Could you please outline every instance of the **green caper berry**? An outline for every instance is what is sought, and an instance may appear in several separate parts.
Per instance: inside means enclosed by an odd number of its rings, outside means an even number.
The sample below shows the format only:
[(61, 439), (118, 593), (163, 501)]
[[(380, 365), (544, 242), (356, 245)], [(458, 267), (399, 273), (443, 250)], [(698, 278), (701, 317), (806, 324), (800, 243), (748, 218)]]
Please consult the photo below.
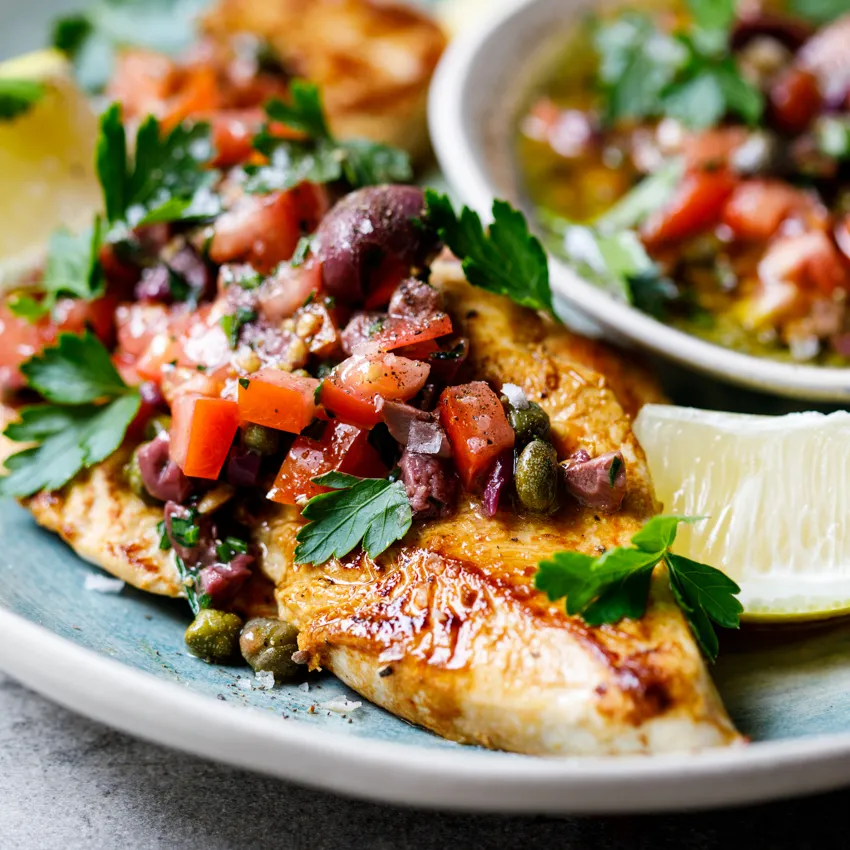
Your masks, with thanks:
[(242, 443), (245, 448), (264, 456), (272, 455), (276, 453), (279, 447), (279, 432), (273, 429), (260, 425), (249, 423), (242, 428)]
[(517, 461), (515, 473), (515, 485), (518, 498), (524, 507), (534, 512), (547, 513), (557, 507), (559, 471), (556, 451), (550, 444), (540, 440), (533, 440), (522, 450)]
[(150, 505), (161, 504), (148, 491), (144, 484), (142, 473), (140, 467), (138, 455), (141, 447), (137, 447), (133, 452), (130, 458), (123, 468), (123, 474), (128, 486), (134, 494)]
[(242, 625), (242, 619), (235, 614), (214, 609), (202, 609), (185, 632), (184, 640), (187, 646), (194, 655), (212, 661), (223, 661), (238, 655), (239, 636)]
[(277, 681), (285, 681), (296, 677), (300, 671), (299, 665), (292, 661), (292, 654), (298, 650), (297, 639), (298, 632), (296, 628), (285, 621), (268, 618), (254, 618), (247, 622), (242, 631), (239, 643), (242, 656), (255, 672), (272, 672)]
[(536, 403), (530, 402), (527, 408), (522, 409), (511, 407), (508, 412), (508, 419), (515, 432), (517, 444), (523, 446), (535, 439), (546, 440), (550, 432), (550, 422), (548, 414)]
[(149, 440), (153, 440), (161, 434), (169, 432), (171, 427), (171, 416), (165, 414), (161, 414), (152, 417), (146, 424), (145, 429), (145, 437)]

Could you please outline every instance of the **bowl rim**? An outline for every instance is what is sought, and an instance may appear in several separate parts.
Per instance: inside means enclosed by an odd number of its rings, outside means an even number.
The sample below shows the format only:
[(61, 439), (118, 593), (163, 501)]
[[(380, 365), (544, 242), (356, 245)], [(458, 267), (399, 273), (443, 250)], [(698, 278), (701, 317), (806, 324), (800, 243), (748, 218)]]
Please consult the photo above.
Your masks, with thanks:
[[(481, 137), (483, 128), (472, 119), (471, 103), (485, 94), (492, 99), (505, 97), (505, 91), (493, 92), (494, 76), (480, 73), (486, 56), (496, 53), (505, 65), (520, 68), (520, 57), (504, 53), (505, 34), (514, 34), (550, 18), (561, 30), (574, 12), (561, 0), (514, 0), (489, 18), (481, 27), (464, 33), (450, 44), (437, 69), (429, 94), (428, 115), (432, 143), (446, 181), (461, 201), (487, 219), (496, 193), (493, 179), (480, 153), (487, 146)], [(707, 341), (667, 325), (632, 306), (615, 299), (579, 275), (565, 263), (550, 255), (549, 264), (553, 293), (588, 318), (620, 338), (681, 365), (748, 388), (811, 401), (850, 401), (850, 367), (829, 367), (779, 362), (738, 352)], [(522, 60), (526, 67), (535, 61), (525, 55)], [(502, 132), (512, 132), (508, 125)]]

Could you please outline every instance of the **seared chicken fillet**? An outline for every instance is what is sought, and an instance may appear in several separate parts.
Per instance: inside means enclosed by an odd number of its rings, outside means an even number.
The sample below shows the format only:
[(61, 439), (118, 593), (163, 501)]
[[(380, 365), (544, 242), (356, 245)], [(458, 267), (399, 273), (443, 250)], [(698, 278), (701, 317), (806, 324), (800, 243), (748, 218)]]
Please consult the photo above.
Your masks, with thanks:
[(447, 41), (436, 22), (409, 6), (380, 0), (221, 0), (205, 18), (206, 33), (225, 42), (238, 33), (248, 33), (268, 43), (290, 73), (310, 80), (320, 87), (333, 131), (341, 138), (365, 137), (400, 147), (419, 158), (429, 149), (425, 116), (429, 82)]
[[(656, 392), (646, 377), (603, 347), (579, 338), (530, 312), (451, 277), (446, 266), (437, 275), (456, 329), (470, 338), (469, 379), (517, 383), (548, 412), (559, 457), (583, 448), (592, 455), (620, 449), (626, 460), (629, 484), (623, 510), (610, 516), (574, 504), (554, 517), (519, 516), (505, 512), (486, 519), (476, 498), (465, 496), (454, 516), (416, 525), (403, 542), (373, 561), (363, 553), (319, 566), (294, 565), (295, 536), (302, 523), (295, 508), (279, 508), (256, 532), (266, 572), (276, 583), (281, 616), (299, 628), (299, 648), (309, 654), (311, 667), (325, 667), (375, 704), (450, 739), (523, 753), (551, 755), (641, 753), (688, 750), (729, 744), (738, 738), (715, 691), (701, 655), (659, 569), (654, 579), (650, 606), (644, 619), (595, 628), (564, 613), (563, 604), (552, 604), (532, 586), (537, 561), (559, 550), (574, 549), (591, 554), (625, 543), (657, 509), (644, 457), (612, 385), (633, 400)], [(605, 367), (610, 378), (588, 367), (588, 362)]]

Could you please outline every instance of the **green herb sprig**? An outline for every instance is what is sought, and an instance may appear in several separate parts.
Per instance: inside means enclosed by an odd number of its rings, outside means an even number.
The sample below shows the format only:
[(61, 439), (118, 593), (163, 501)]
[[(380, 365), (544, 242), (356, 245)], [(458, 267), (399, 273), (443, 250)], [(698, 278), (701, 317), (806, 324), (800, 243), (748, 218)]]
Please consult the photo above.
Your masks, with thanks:
[(404, 484), (399, 481), (391, 482), (385, 479), (362, 479), (334, 471), (314, 478), (313, 482), (321, 486), (332, 488), (332, 492), (321, 494), (310, 499), (302, 511), (302, 516), (310, 522), (298, 531), (296, 539), (295, 562), (321, 564), (333, 558), (342, 558), (360, 544), (371, 558), (375, 558), (407, 533), (412, 523), (412, 513)]
[[(344, 179), (351, 188), (384, 183), (409, 182), (412, 178), (412, 169), (408, 155), (402, 150), (363, 139), (340, 140), (333, 135), (326, 120), (319, 89), (315, 84), (295, 79), (290, 84), (290, 102), (272, 98), (266, 106), (267, 122), (253, 141), (253, 147), (268, 158), (268, 165), (246, 166), (245, 189), (250, 192), (268, 192), (288, 189), (305, 180), (318, 183), (326, 183)], [(284, 125), (304, 135), (303, 139), (285, 139), (274, 134), (272, 122)]]
[(422, 220), (436, 230), (441, 239), (461, 261), (464, 272), (470, 283), (486, 290), (507, 296), (519, 304), (534, 309), (554, 312), (546, 254), (539, 240), (530, 233), (524, 215), (505, 201), (495, 200), (492, 209), (493, 221), (485, 232), (478, 214), (465, 206), (458, 217), (446, 195), (427, 188), (425, 192), (426, 210)]
[(42, 490), (55, 490), (66, 484), (80, 471), (109, 457), (120, 445), (129, 426), (139, 409), (140, 397), (137, 390), (126, 385), (115, 369), (105, 348), (91, 332), (87, 331), (81, 336), (61, 334), (58, 343), (26, 361), (21, 368), (29, 387), (42, 395), (47, 403), (22, 408), (19, 421), (10, 423), (3, 434), (15, 442), (30, 442), (36, 444), (11, 456), (5, 463), (8, 474), (0, 479), (0, 496), (25, 497)]
[(671, 552), (679, 523), (697, 522), (704, 518), (660, 515), (651, 519), (631, 539), (631, 546), (614, 548), (597, 557), (570, 551), (558, 552), (549, 559), (540, 562), (535, 578), (535, 586), (546, 593), (551, 602), (565, 598), (567, 614), (580, 616), (590, 625), (613, 624), (624, 618), (640, 619), (645, 613), (653, 570), (660, 563), (665, 564), (671, 590), (704, 654), (712, 661), (716, 660), (719, 644), (714, 625), (726, 628), (737, 628), (743, 607), (736, 597), (740, 592), (739, 586), (721, 571)]
[(729, 52), (729, 35), (735, 16), (735, 0), (688, 0), (693, 24), (685, 30), (669, 34), (660, 30), (650, 15), (637, 12), (628, 12), (598, 26), (594, 40), (599, 59), (599, 81), (605, 104), (604, 118), (609, 125), (625, 119), (668, 117), (675, 118), (694, 130), (717, 125), (726, 115), (734, 115), (752, 126), (759, 121), (764, 111), (764, 95), (743, 77), (735, 59)]

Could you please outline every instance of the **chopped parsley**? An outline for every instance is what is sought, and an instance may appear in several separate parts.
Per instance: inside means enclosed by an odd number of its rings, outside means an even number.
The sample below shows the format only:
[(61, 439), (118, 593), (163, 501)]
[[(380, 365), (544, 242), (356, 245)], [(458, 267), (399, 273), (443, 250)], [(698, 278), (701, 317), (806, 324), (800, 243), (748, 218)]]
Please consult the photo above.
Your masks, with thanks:
[(314, 483), (332, 488), (332, 492), (321, 494), (312, 498), (303, 509), (302, 516), (310, 522), (298, 531), (296, 539), (295, 562), (321, 564), (333, 558), (342, 558), (361, 543), (368, 556), (374, 559), (407, 533), (412, 524), (412, 514), (405, 487), (402, 482), (391, 482), (385, 479), (362, 479), (335, 471), (313, 478)]
[(847, 0), (790, 0), (789, 5), (790, 10), (795, 14), (819, 24), (827, 23), (839, 17), (848, 11)]
[[(295, 79), (290, 84), (290, 103), (274, 98), (266, 104), (267, 123), (253, 141), (254, 148), (268, 158), (268, 164), (244, 167), (247, 176), (245, 187), (248, 192), (269, 192), (287, 189), (305, 180), (317, 183), (328, 183), (343, 179), (353, 188), (384, 183), (408, 182), (413, 176), (408, 155), (402, 150), (363, 139), (338, 140), (332, 133), (326, 119), (319, 90), (315, 84)], [(282, 138), (274, 133), (274, 123), (283, 125), (303, 135), (299, 140)]]
[(292, 257), (289, 262), (292, 267), (298, 267), (304, 263), (312, 248), (313, 237), (310, 235), (300, 237)]
[(171, 536), (177, 544), (183, 547), (190, 548), (197, 546), (200, 540), (200, 527), (197, 522), (198, 517), (197, 512), (194, 508), (190, 508), (186, 517), (182, 517), (174, 515), (171, 518)]
[(163, 551), (167, 551), (171, 549), (171, 543), (170, 538), (167, 532), (165, 520), (161, 520), (157, 525), (157, 532), (159, 536), (159, 549)]
[(196, 617), (201, 610), (209, 607), (212, 601), (209, 594), (198, 594), (197, 589), (197, 581), (199, 570), (197, 567), (192, 568), (188, 567), (180, 556), (175, 554), (175, 564), (182, 583), (185, 589), (186, 598), (193, 613)]
[(217, 172), (207, 167), (213, 156), (209, 125), (203, 123), (181, 124), (165, 134), (154, 116), (146, 117), (137, 131), (133, 157), (129, 159), (126, 133), (119, 104), (112, 104), (102, 115), (96, 149), (96, 166), (103, 193), (106, 218), (110, 225), (121, 224), (131, 227), (162, 222), (202, 220), (217, 215), (221, 210), (221, 201), (210, 189), (218, 177)]
[(220, 324), (226, 335), (231, 348), (235, 349), (238, 345), (240, 333), (244, 325), (253, 321), (257, 318), (257, 314), (254, 310), (244, 307), (239, 307), (235, 314), (226, 314), (220, 318)]
[(735, 0), (688, 0), (692, 23), (687, 29), (669, 34), (659, 29), (651, 15), (638, 12), (627, 12), (597, 26), (594, 42), (599, 58), (599, 83), (605, 102), (604, 119), (610, 126), (625, 119), (673, 117), (694, 130), (716, 125), (729, 114), (753, 125), (759, 121), (764, 111), (764, 97), (760, 90), (743, 78), (735, 58), (729, 53), (729, 35), (735, 16)]
[(524, 215), (505, 201), (497, 200), (492, 204), (493, 222), (485, 232), (478, 214), (465, 206), (458, 217), (446, 195), (427, 188), (425, 192), (426, 206), (424, 221), (438, 232), (441, 239), (460, 260), (467, 279), (474, 285), (492, 292), (508, 296), (518, 304), (535, 309), (553, 312), (553, 307), (546, 254), (539, 240), (530, 233)]
[(45, 84), (34, 80), (6, 77), (0, 77), (0, 121), (13, 119), (25, 113), (45, 95), (46, 89)]
[(660, 563), (665, 564), (671, 590), (704, 654), (712, 661), (716, 660), (719, 647), (714, 625), (726, 628), (738, 628), (742, 605), (736, 597), (741, 588), (721, 571), (670, 552), (680, 522), (696, 522), (703, 518), (668, 516), (653, 517), (631, 539), (631, 546), (613, 548), (596, 557), (572, 551), (557, 552), (548, 560), (540, 561), (534, 584), (553, 601), (566, 598), (566, 612), (571, 615), (579, 615), (590, 625), (614, 624), (625, 618), (638, 619), (645, 614), (653, 569)]
[(6, 462), (7, 476), (0, 478), (0, 496), (25, 497), (42, 490), (54, 490), (63, 486), (80, 471), (109, 457), (120, 445), (129, 426), (139, 409), (140, 399), (138, 391), (123, 382), (112, 363), (108, 352), (89, 330), (81, 336), (61, 334), (57, 343), (25, 362), (21, 368), (30, 389), (39, 392), (49, 403), (21, 408), (19, 421), (10, 423), (3, 434), (13, 441), (35, 444), (11, 456)]
[(216, 545), (216, 552), (217, 556), (222, 563), (228, 563), (238, 554), (245, 554), (249, 551), (247, 542), (239, 538), (229, 536)]

